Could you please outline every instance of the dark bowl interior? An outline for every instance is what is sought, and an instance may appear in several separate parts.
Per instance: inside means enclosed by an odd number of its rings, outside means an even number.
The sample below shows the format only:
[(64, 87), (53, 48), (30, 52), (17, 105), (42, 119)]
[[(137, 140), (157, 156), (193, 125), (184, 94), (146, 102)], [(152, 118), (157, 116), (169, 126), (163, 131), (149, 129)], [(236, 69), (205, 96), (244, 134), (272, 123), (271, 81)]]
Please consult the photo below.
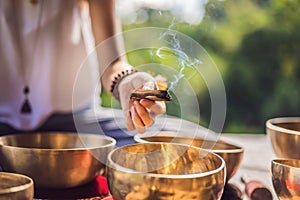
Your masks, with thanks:
[(287, 123), (288, 122), (284, 123), (273, 123), (273, 125), (278, 126), (283, 128), (292, 130), (297, 131), (299, 131), (300, 133), (300, 122), (291, 122)]

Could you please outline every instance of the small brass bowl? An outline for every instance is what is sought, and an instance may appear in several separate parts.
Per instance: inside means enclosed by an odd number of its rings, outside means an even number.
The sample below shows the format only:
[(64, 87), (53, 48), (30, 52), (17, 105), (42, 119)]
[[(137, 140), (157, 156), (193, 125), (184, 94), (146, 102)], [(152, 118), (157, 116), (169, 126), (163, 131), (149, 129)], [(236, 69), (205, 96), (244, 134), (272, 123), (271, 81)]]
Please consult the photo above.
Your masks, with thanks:
[(177, 132), (161, 131), (153, 136), (135, 135), (134, 140), (139, 143), (154, 142), (160, 142), (175, 143), (191, 145), (201, 148), (205, 149), (210, 150), (215, 153), (222, 157), (225, 161), (226, 165), (226, 173), (227, 181), (235, 174), (239, 167), (241, 163), (243, 156), (244, 150), (243, 148), (223, 141), (218, 140), (220, 141), (205, 140), (199, 137), (193, 138), (185, 137), (181, 136), (177, 137)]
[(182, 144), (168, 143), (145, 143), (141, 144), (134, 144), (118, 148), (109, 153), (107, 163), (107, 175), (110, 191), (116, 200), (135, 200), (162, 199), (166, 200), (197, 199), (205, 199), (216, 200), (220, 199), (224, 188), (226, 176), (224, 160), (219, 156), (203, 149)]
[(266, 130), (267, 134), (270, 139), (273, 149), (275, 153), (278, 158), (296, 159), (300, 159), (300, 150), (299, 152), (300, 146), (300, 118), (296, 117), (286, 117), (284, 118), (275, 118), (267, 120), (266, 125)]
[(0, 200), (6, 200), (10, 199), (15, 200), (32, 200), (34, 196), (34, 192), (33, 181), (32, 179), (26, 176), (19, 174), (12, 173), (0, 172)]
[(104, 172), (107, 155), (115, 146), (116, 142), (113, 138), (107, 137), (101, 135), (89, 134), (66, 133), (58, 132), (49, 132), (47, 133), (32, 133), (9, 135), (0, 137), (0, 163), (3, 171), (12, 172), (26, 175), (32, 178), (36, 187), (49, 188), (66, 188), (78, 186), (90, 182), (97, 176)]
[(275, 159), (277, 160), (272, 160), (271, 164), (272, 180), (273, 186), (277, 195), (280, 200), (299, 200), (300, 198), (300, 160), (288, 159)]

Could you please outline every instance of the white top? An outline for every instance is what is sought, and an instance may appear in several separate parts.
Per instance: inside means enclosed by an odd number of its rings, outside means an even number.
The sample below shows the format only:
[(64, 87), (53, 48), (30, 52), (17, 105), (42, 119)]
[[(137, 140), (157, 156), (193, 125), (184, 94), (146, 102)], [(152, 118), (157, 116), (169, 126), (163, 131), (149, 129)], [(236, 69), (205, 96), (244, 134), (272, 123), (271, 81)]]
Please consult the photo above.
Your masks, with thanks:
[[(99, 96), (99, 81), (97, 65), (89, 65), (85, 61), (87, 54), (87, 50), (86, 45), (90, 45), (94, 41), (85, 39), (90, 38), (90, 26), (86, 26), (88, 20), (84, 22), (82, 13), (77, 0), (72, 1), (52, 0), (39, 0), (35, 5), (29, 1), (0, 0), (0, 70), (0, 121), (9, 124), (18, 129), (28, 130), (36, 128), (40, 125), (54, 112), (65, 113), (70, 113), (72, 109), (77, 110), (87, 107), (95, 102), (99, 104), (99, 98), (94, 98)], [(23, 89), (26, 84), (29, 84), (30, 92), (28, 96), (32, 109), (32, 114), (22, 114), (20, 110), (25, 99)], [(76, 79), (78, 74), (80, 77), (80, 84)], [(73, 86), (77, 96), (73, 96)], [(88, 28), (89, 30), (83, 31), (83, 27)]]

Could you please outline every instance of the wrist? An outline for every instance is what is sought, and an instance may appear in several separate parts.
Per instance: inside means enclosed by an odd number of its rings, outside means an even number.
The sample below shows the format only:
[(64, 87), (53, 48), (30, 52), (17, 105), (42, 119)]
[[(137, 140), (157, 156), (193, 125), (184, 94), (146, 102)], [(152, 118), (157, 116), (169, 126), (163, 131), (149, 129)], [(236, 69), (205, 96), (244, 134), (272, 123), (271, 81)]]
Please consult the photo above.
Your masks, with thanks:
[(131, 68), (133, 69), (129, 69), (123, 70), (114, 76), (113, 81), (112, 80), (110, 91), (112, 95), (113, 96), (118, 100), (120, 100), (119, 95), (119, 93), (118, 88), (121, 81), (126, 77), (137, 72), (138, 72), (138, 70)]

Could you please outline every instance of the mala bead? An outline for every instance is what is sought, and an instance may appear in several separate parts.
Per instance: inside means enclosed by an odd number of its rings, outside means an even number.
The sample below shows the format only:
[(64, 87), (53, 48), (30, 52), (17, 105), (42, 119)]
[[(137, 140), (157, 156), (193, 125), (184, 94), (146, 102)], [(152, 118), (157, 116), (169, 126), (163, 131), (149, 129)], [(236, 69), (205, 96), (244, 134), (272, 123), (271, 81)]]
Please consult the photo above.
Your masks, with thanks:
[(23, 92), (25, 95), (29, 94), (30, 91), (28, 86), (25, 86), (23, 90)]

